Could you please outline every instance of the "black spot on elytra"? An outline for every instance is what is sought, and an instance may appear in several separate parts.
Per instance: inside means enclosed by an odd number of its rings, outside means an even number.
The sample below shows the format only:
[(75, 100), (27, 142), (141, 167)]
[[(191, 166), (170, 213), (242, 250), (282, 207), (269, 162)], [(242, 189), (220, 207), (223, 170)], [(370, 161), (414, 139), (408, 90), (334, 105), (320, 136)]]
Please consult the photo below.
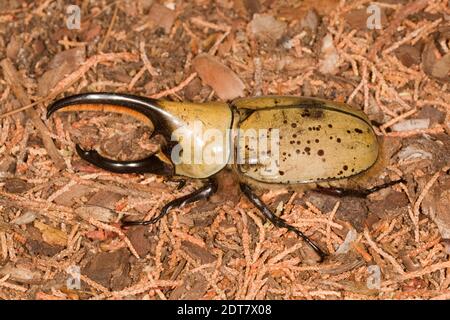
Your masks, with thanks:
[(309, 154), (311, 149), (309, 147), (305, 147), (304, 150), (305, 152)]
[(347, 133), (350, 134), (352, 132), (349, 130), (347, 130)]
[(355, 132), (359, 134), (362, 134), (363, 132), (361, 129), (357, 128), (355, 128)]
[(343, 166), (344, 171), (348, 170), (348, 166), (346, 165)]
[(315, 139), (315, 142), (318, 143), (319, 143), (319, 139)]
[(297, 141), (297, 145), (300, 145), (301, 143), (301, 141)]
[(289, 122), (286, 120), (284, 120), (283, 123), (286, 124)]
[(319, 156), (323, 156), (324, 154), (324, 152), (321, 148), (319, 151), (318, 149), (318, 154)]
[(295, 134), (293, 134), (292, 137), (295, 138), (298, 136)]
[(309, 140), (307, 140), (307, 144), (310, 144), (311, 141)]
[(328, 124), (329, 129), (330, 128), (333, 128), (332, 124)]
[(296, 149), (296, 153), (299, 154), (300, 154), (301, 151), (298, 149)]
[(284, 171), (281, 171), (280, 169), (279, 173), (282, 177), (284, 175)]
[(297, 124), (295, 123), (291, 123), (291, 127), (294, 128), (298, 127), (297, 126)]
[(341, 143), (341, 139), (339, 138), (337, 138), (337, 142), (340, 143)]

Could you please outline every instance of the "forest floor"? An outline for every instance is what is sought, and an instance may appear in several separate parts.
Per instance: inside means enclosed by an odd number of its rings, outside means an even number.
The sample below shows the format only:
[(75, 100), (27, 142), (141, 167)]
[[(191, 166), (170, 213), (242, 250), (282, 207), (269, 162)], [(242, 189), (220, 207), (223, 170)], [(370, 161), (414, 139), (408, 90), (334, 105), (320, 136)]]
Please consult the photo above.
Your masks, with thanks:
[[(204, 0), (182, 1), (123, 0), (81, 1), (80, 7), (68, 7), (71, 1), (51, 0), (5, 0), (0, 6), (0, 299), (450, 299), (450, 8), (447, 0), (381, 0), (370, 6), (371, 1), (302, 0)], [(53, 100), (72, 94), (91, 91), (120, 92), (172, 100), (198, 102), (228, 100), (239, 96), (288, 95), (319, 97), (347, 103), (367, 113), (382, 144), (386, 163), (368, 183), (368, 188), (395, 180), (404, 181), (363, 198), (334, 196), (311, 191), (267, 190), (261, 198), (275, 211), (331, 254), (321, 263), (313, 250), (293, 234), (273, 226), (244, 198), (231, 192), (226, 196), (176, 209), (155, 225), (121, 229), (121, 218), (151, 219), (165, 203), (199, 188), (201, 181), (191, 180), (180, 190), (177, 183), (152, 174), (114, 174), (95, 167), (80, 159), (75, 150), (76, 143), (116, 159), (138, 159), (155, 150), (148, 127), (127, 116), (99, 112), (59, 113), (46, 120), (46, 108)]]

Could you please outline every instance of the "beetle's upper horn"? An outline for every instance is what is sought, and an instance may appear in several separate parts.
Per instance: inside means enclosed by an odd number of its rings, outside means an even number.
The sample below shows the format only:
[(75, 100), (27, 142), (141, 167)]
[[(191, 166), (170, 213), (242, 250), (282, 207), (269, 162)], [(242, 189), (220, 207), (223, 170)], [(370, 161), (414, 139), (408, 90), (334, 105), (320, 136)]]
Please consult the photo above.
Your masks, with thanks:
[(170, 139), (170, 135), (174, 128), (179, 127), (181, 124), (179, 119), (160, 107), (159, 101), (154, 99), (138, 96), (124, 94), (106, 93), (86, 93), (66, 97), (55, 102), (47, 108), (47, 117), (59, 110), (64, 111), (94, 111), (115, 112), (132, 116), (137, 119), (152, 127), (160, 133)]

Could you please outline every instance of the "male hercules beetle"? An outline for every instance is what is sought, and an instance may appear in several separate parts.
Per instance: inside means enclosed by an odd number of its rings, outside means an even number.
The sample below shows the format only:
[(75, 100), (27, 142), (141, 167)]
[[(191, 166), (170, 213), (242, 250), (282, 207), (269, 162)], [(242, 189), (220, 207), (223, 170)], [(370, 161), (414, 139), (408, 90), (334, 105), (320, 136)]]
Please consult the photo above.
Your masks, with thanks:
[[(358, 177), (374, 165), (379, 157), (379, 144), (367, 116), (345, 104), (321, 99), (284, 96), (272, 96), (236, 99), (228, 103), (197, 103), (175, 102), (124, 94), (104, 93), (85, 93), (60, 99), (48, 107), (47, 118), (56, 111), (95, 111), (116, 112), (130, 115), (154, 128), (152, 135), (161, 134), (166, 141), (156, 153), (137, 161), (117, 161), (103, 157), (94, 150), (84, 150), (77, 145), (76, 150), (81, 158), (101, 168), (118, 173), (149, 173), (168, 176), (175, 175), (208, 180), (204, 186), (193, 193), (172, 201), (165, 205), (158, 216), (149, 221), (123, 222), (127, 225), (155, 223), (172, 209), (210, 196), (216, 192), (217, 184), (212, 177), (227, 166), (237, 175), (241, 190), (250, 201), (274, 224), (294, 232), (308, 243), (322, 258), (326, 255), (319, 247), (301, 232), (274, 214), (253, 192), (254, 188), (273, 188), (277, 186), (292, 188), (315, 188), (340, 194), (346, 193), (350, 189), (341, 189), (340, 186), (358, 188)], [(377, 187), (370, 190), (355, 191), (360, 194), (365, 195), (382, 187)], [(199, 123), (203, 132), (196, 132)]]

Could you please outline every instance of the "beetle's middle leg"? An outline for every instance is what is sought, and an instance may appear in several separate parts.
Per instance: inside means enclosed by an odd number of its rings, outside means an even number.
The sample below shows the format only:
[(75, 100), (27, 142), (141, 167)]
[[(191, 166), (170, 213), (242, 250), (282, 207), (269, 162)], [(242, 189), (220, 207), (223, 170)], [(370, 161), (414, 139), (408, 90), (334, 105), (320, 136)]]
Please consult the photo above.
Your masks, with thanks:
[(275, 215), (268, 207), (251, 189), (247, 184), (241, 183), (240, 186), (241, 189), (244, 194), (255, 207), (258, 208), (263, 215), (276, 226), (281, 228), (285, 228), (295, 233), (311, 246), (316, 252), (320, 257), (322, 261), (327, 255), (321, 250), (317, 244), (316, 244), (299, 230), (293, 226), (288, 224), (285, 220)]
[(183, 196), (167, 203), (161, 210), (159, 215), (147, 221), (122, 221), (123, 226), (142, 225), (148, 225), (153, 224), (157, 222), (169, 213), (171, 209), (177, 208), (181, 208), (190, 203), (196, 202), (196, 201), (209, 198), (211, 196), (216, 192), (218, 187), (215, 179), (209, 179), (207, 184), (199, 189), (195, 191), (190, 194)]

